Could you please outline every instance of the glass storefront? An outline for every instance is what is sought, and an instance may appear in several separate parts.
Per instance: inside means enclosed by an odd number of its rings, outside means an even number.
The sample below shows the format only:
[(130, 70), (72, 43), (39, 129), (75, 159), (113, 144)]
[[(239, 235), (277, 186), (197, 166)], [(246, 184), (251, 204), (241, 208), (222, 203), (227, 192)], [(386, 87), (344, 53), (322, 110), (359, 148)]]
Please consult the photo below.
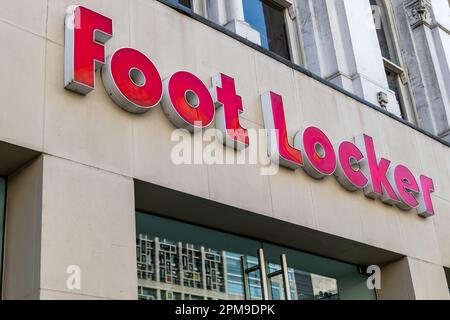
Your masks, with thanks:
[(1, 294), (2, 282), (3, 268), (2, 263), (3, 265), (3, 247), (4, 233), (5, 211), (5, 207), (6, 185), (6, 181), (4, 178), (0, 177), (0, 296)]
[(203, 300), (207, 299), (222, 300), (260, 300), (264, 297), (275, 300), (284, 300), (288, 294), (291, 300), (375, 299), (375, 292), (366, 288), (366, 276), (359, 274), (356, 266), (283, 247), (160, 217), (154, 215), (138, 212), (136, 216), (137, 239), (136, 240), (139, 300)]

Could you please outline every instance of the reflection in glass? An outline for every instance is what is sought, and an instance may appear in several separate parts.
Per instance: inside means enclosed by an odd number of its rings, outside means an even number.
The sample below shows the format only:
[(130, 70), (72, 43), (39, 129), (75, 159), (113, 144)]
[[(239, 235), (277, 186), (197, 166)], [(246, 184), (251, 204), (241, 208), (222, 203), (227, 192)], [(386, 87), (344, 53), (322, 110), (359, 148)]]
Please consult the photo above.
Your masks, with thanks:
[(284, 8), (276, 4), (272, 1), (266, 0), (243, 0), (244, 16), (247, 23), (254, 29), (260, 33), (261, 42), (261, 46), (289, 60), (290, 57), (287, 32), (285, 23)]
[[(144, 300), (243, 300), (245, 296), (243, 264), (246, 260), (246, 269), (258, 265), (257, 250), (263, 246), (266, 256), (268, 273), (272, 273), (281, 269), (279, 259), (281, 254), (286, 254), (288, 266), (288, 278), (292, 300), (334, 300), (342, 298), (338, 285), (339, 280), (344, 287), (360, 287), (357, 298), (372, 298), (364, 289), (366, 279), (358, 274), (355, 266), (316, 256), (299, 251), (256, 241), (188, 224), (137, 212), (136, 217), (137, 238), (136, 243), (138, 287), (138, 298)], [(254, 300), (262, 300), (262, 287), (259, 269), (247, 275), (249, 299)], [(285, 293), (282, 275), (271, 278), (268, 282), (270, 298), (274, 300), (285, 300)], [(352, 293), (348, 290), (345, 297), (352, 298)], [(317, 274), (323, 271), (324, 275)]]

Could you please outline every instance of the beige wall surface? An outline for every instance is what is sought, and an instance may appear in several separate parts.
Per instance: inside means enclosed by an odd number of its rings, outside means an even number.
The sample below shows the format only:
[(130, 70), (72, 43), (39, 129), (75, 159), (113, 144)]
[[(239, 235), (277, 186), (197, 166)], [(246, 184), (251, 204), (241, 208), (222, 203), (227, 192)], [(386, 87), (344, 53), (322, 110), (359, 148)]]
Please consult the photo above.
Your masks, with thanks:
[[(331, 177), (321, 181), (312, 180), (303, 172), (294, 172), (284, 169), (274, 176), (262, 176), (258, 165), (175, 165), (170, 161), (171, 150), (175, 143), (169, 140), (174, 128), (159, 107), (143, 115), (133, 115), (120, 109), (106, 94), (98, 72), (95, 91), (85, 97), (65, 90), (63, 82), (64, 56), (64, 20), (66, 7), (75, 3), (70, 0), (22, 0), (0, 2), (0, 38), (9, 43), (0, 52), (0, 98), (3, 102), (0, 112), (0, 140), (37, 150), (47, 154), (44, 159), (43, 190), (41, 277), (42, 295), (49, 297), (66, 294), (57, 275), (50, 274), (50, 266), (64, 267), (72, 257), (75, 263), (97, 265), (96, 273), (91, 274), (93, 285), (84, 289), (83, 294), (89, 297), (132, 298), (136, 283), (134, 266), (125, 261), (134, 263), (134, 215), (133, 178), (162, 186), (398, 253), (438, 266), (450, 266), (450, 148), (251, 48), (154, 0), (79, 0), (76, 4), (84, 5), (113, 19), (115, 37), (106, 44), (107, 54), (120, 47), (133, 47), (148, 55), (155, 64), (163, 77), (181, 69), (193, 72), (210, 87), (212, 75), (220, 72), (233, 76), (244, 103), (242, 122), (248, 128), (263, 128), (260, 95), (269, 89), (283, 95), (289, 135), (292, 139), (298, 130), (310, 125), (318, 126), (336, 143), (362, 133), (370, 134), (374, 139), (378, 155), (408, 166), (414, 173), (428, 175), (434, 179), (436, 191), (432, 196), (437, 216), (427, 219), (420, 218), (415, 211), (406, 212), (366, 198), (362, 193), (348, 193)], [(96, 275), (104, 271), (111, 278), (121, 270), (127, 275), (119, 285), (129, 289), (122, 294), (113, 291), (114, 282), (95, 284)], [(111, 270), (111, 264), (118, 261), (123, 264)], [(418, 273), (420, 266), (414, 265)]]

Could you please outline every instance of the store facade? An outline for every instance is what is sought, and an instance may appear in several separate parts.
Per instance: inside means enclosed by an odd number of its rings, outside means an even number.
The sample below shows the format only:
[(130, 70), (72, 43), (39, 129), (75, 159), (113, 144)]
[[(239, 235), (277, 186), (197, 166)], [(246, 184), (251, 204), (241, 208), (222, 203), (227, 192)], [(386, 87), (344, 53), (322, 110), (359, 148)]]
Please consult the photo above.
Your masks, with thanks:
[[(267, 40), (260, 48), (205, 19), (176, 9), (168, 1), (82, 1), (80, 7), (69, 1), (39, 1), (27, 6), (15, 1), (0, 10), (0, 39), (9, 44), (0, 54), (2, 113), (0, 122), (0, 203), (3, 246), (2, 297), (6, 299), (295, 299), (448, 299), (450, 258), (450, 147), (446, 141), (396, 116), (402, 112), (389, 112), (295, 65), (295, 50)], [(279, 16), (269, 10), (277, 5), (260, 9), (276, 23)], [(370, 279), (380, 280), (373, 289)], [(204, 137), (214, 127), (214, 136)], [(226, 157), (235, 161), (220, 163)]]

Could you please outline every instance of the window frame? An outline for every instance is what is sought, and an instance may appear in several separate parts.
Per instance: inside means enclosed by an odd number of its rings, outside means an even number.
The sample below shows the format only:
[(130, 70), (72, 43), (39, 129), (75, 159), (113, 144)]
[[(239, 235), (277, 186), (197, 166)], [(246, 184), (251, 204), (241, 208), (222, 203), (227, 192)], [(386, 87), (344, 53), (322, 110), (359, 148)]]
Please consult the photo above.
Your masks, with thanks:
[[(381, 17), (380, 20), (385, 23), (384, 30), (391, 41), (392, 47), (394, 57), (390, 57), (396, 61), (389, 60), (382, 55), (383, 62), (385, 73), (388, 71), (396, 74), (397, 87), (399, 88), (399, 108), (403, 119), (413, 123), (417, 123), (417, 114), (412, 97), (412, 93), (409, 80), (407, 74), (406, 67), (400, 46), (397, 26), (394, 15), (394, 10), (391, 2), (384, 0), (374, 0), (379, 4)], [(389, 87), (388, 89), (393, 92)]]
[(180, 7), (186, 10), (190, 11), (194, 11), (194, 1), (196, 0), (188, 0), (190, 3), (190, 7), (184, 5), (179, 2), (181, 0), (168, 0), (168, 2), (175, 6)]
[[(267, 38), (268, 47), (266, 47), (261, 44), (260, 46), (265, 49), (289, 61), (293, 60), (292, 52), (290, 44), (290, 38), (288, 32), (288, 22), (286, 14), (286, 7), (281, 4), (277, 1), (271, 0), (253, 0), (261, 3), (261, 7), (263, 11), (263, 19), (266, 30), (268, 34), (270, 33), (267, 27), (267, 21), (266, 10), (263, 8), (269, 8), (275, 12), (280, 17), (283, 24), (284, 33), (286, 45), (286, 53), (288, 57), (281, 55), (270, 49), (270, 45), (271, 39)], [(253, 27), (250, 21), (247, 21), (247, 17), (245, 17), (245, 5), (243, 2), (247, 0), (239, 0), (243, 3), (244, 9), (244, 18), (245, 22), (249, 24), (253, 29), (258, 30)], [(261, 42), (263, 42), (262, 38), (263, 36), (260, 32), (261, 36)]]
[[(287, 38), (287, 43), (290, 59), (287, 59), (273, 51), (255, 43), (259, 47), (264, 50), (294, 64), (302, 66), (303, 64), (303, 56), (300, 44), (298, 30), (296, 24), (297, 15), (296, 12), (296, 8), (293, 1), (285, 0), (266, 0), (271, 2), (275, 5), (283, 9), (283, 14), (285, 25), (285, 30)], [(201, 16), (211, 22), (216, 23), (209, 19), (207, 0), (191, 0), (192, 6), (192, 12)], [(189, 8), (185, 9), (189, 11)]]

